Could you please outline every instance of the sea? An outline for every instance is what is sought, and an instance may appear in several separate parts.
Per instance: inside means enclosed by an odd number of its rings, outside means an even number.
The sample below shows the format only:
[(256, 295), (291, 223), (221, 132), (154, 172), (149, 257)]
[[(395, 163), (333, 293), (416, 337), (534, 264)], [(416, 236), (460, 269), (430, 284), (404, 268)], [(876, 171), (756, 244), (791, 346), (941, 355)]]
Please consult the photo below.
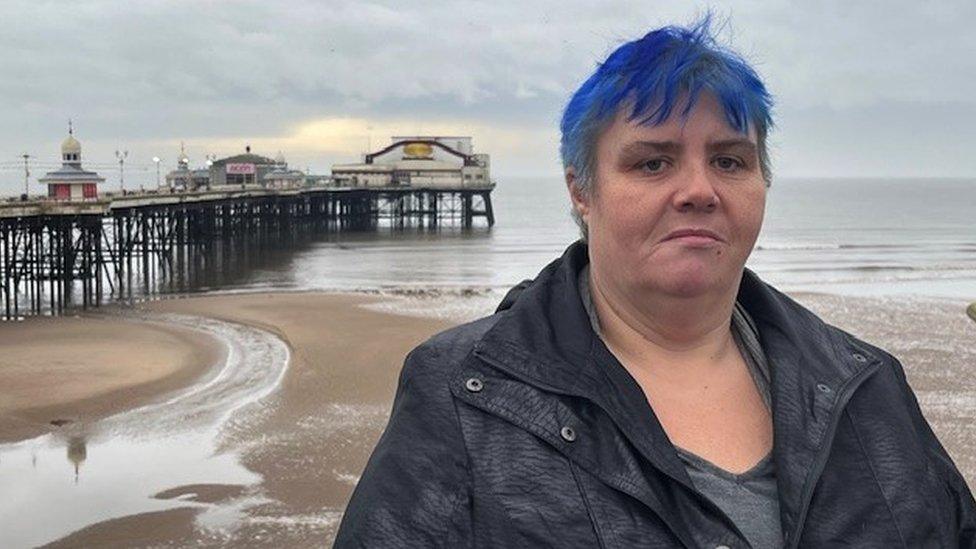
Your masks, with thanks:
[[(777, 288), (789, 292), (813, 292), (859, 296), (912, 296), (966, 303), (976, 300), (976, 179), (786, 178), (776, 180), (768, 190), (764, 226), (746, 266)], [(495, 227), (392, 230), (383, 226), (374, 231), (321, 234), (299, 244), (280, 247), (231, 273), (209, 278), (205, 283), (174, 291), (198, 293), (273, 290), (308, 290), (406, 293), (447, 292), (500, 294), (521, 280), (533, 277), (578, 237), (565, 187), (558, 175), (551, 177), (499, 177), (492, 198), (496, 219)], [(161, 285), (149, 294), (171, 292)], [(13, 194), (17, 187), (3, 188), (0, 193)]]
[[(781, 179), (769, 188), (764, 226), (746, 266), (783, 291), (803, 291), (862, 296), (913, 296), (965, 301), (976, 301), (976, 179)], [(287, 260), (258, 269), (223, 289), (252, 290), (262, 288), (357, 291), (480, 291), (501, 292), (523, 279), (533, 277), (578, 237), (565, 187), (559, 178), (501, 178), (492, 196), (497, 225), (489, 229), (392, 232), (381, 228), (372, 233), (336, 233), (294, 251)]]

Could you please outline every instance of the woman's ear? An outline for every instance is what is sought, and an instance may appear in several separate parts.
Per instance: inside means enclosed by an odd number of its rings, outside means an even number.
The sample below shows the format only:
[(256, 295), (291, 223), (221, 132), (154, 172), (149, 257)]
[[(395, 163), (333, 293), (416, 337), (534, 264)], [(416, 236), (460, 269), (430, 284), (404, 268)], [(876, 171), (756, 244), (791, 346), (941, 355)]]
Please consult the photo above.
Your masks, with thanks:
[(564, 177), (567, 187), (573, 206), (573, 207), (583, 221), (587, 221), (589, 209), (589, 190), (585, 192), (579, 188), (575, 170), (571, 165), (565, 169)]

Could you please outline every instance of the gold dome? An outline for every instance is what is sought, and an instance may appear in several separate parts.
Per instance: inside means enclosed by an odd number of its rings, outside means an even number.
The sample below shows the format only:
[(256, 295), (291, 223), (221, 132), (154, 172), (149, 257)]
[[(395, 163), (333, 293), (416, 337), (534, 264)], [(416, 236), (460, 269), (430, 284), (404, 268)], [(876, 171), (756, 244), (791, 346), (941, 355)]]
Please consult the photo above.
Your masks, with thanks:
[(80, 154), (81, 150), (81, 145), (79, 141), (69, 134), (69, 136), (62, 142), (61, 146), (61, 150), (62, 154), (66, 154), (70, 153), (75, 154)]
[(403, 149), (405, 157), (418, 158), (428, 158), (432, 156), (433, 150), (429, 143), (415, 142), (406, 144)]

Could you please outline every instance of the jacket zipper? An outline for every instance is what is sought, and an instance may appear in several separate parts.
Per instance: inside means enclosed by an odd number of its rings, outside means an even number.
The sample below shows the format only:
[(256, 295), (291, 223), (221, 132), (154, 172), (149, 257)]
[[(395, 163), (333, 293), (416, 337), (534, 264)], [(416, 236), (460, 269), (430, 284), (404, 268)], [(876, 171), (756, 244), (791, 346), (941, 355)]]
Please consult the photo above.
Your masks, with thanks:
[(798, 548), (800, 538), (812, 498), (814, 489), (822, 474), (831, 450), (835, 434), (841, 415), (845, 409), (848, 402), (858, 387), (877, 370), (880, 363), (876, 362), (870, 366), (866, 367), (848, 381), (841, 392), (829, 418), (828, 429), (824, 436), (825, 443), (817, 457), (811, 470), (806, 479), (801, 501), (801, 506), (795, 526), (791, 534), (791, 540), (786, 546), (793, 549)]

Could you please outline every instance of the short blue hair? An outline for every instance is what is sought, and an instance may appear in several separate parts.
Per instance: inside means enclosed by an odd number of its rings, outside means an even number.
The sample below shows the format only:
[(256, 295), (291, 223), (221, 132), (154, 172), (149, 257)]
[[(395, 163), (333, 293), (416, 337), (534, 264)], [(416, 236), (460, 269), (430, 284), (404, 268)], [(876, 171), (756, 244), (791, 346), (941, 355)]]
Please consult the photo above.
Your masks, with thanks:
[(771, 112), (773, 100), (755, 70), (738, 54), (718, 44), (711, 31), (711, 14), (707, 14), (690, 27), (667, 26), (650, 32), (643, 37), (619, 46), (576, 91), (565, 108), (561, 122), (561, 154), (564, 168), (573, 167), (578, 187), (588, 193), (593, 181), (597, 138), (622, 107), (631, 106), (628, 120), (639, 120), (641, 124), (657, 125), (666, 122), (681, 100), (686, 100), (680, 112), (681, 116), (688, 116), (702, 90), (716, 96), (732, 129), (745, 133), (754, 127), (757, 132), (760, 164), (763, 177), (768, 185), (772, 178), (765, 138), (773, 124)]

